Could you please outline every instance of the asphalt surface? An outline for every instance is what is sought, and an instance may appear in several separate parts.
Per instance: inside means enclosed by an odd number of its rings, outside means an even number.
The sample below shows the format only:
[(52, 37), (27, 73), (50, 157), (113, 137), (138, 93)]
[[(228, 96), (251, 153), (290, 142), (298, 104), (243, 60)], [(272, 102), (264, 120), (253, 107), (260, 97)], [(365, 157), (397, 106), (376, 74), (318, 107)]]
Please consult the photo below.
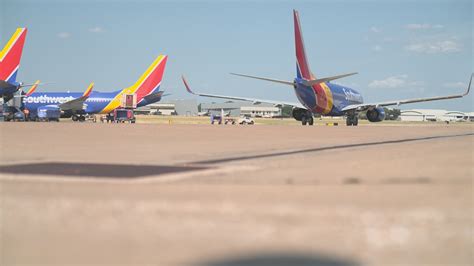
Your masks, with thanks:
[(0, 123), (0, 265), (472, 265), (474, 261), (473, 200), (474, 124), (442, 124), (344, 127), (176, 125), (64, 123)]

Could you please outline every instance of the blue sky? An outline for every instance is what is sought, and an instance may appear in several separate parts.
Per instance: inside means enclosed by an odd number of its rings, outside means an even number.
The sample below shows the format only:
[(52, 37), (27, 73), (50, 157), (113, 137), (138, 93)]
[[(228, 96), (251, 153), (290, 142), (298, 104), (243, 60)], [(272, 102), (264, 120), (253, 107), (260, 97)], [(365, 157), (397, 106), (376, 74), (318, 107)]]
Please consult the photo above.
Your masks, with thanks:
[[(55, 83), (38, 89), (50, 91), (84, 91), (90, 81), (95, 81), (95, 91), (110, 91), (124, 88), (132, 84), (160, 53), (170, 55), (162, 87), (171, 94), (170, 99), (193, 98), (185, 92), (179, 76), (184, 73), (195, 90), (222, 94), (291, 101), (297, 101), (291, 87), (283, 86), (231, 76), (228, 72), (238, 72), (291, 80), (295, 77), (295, 64), (292, 9), (299, 9), (308, 57), (314, 75), (321, 77), (356, 71), (358, 75), (337, 81), (362, 92), (366, 102), (457, 93), (464, 91), (473, 68), (473, 1), (251, 1), (58, 1), (2, 0), (0, 4), (0, 40), (2, 47), (17, 27), (27, 26), (29, 30), (18, 79), (25, 82), (42, 81)], [(419, 108), (435, 108), (473, 112), (474, 92), (468, 97), (463, 99), (402, 106), (404, 109)], [(202, 97), (199, 101), (212, 101)]]

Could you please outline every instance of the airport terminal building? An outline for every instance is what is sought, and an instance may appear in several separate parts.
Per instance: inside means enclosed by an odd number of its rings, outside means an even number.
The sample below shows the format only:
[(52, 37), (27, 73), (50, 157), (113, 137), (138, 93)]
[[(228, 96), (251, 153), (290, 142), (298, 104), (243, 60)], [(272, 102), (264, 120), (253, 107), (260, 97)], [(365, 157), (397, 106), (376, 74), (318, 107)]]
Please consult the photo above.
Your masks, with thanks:
[(178, 99), (176, 100), (162, 101), (145, 106), (137, 108), (135, 112), (136, 114), (155, 115), (170, 115), (193, 116), (198, 116), (198, 105), (196, 99)]
[(474, 112), (469, 112), (451, 111), (435, 109), (413, 109), (409, 110), (402, 110), (400, 116), (400, 121), (441, 121), (474, 121)]
[(184, 100), (172, 100), (160, 102), (141, 107), (136, 109), (136, 114), (157, 115), (169, 115), (192, 116), (198, 116), (199, 114), (212, 115), (210, 114), (220, 115), (222, 111), (227, 115), (235, 117), (246, 115), (253, 117), (268, 117), (268, 118), (281, 116), (282, 112), (281, 107), (276, 107), (271, 104), (262, 103), (260, 104), (253, 104), (246, 102), (228, 102), (218, 103), (214, 102), (210, 103), (202, 103), (198, 105), (197, 101), (194, 99), (188, 99)]
[(210, 114), (220, 114), (222, 110), (227, 114), (228, 112), (230, 116), (236, 116), (247, 115), (253, 117), (268, 117), (268, 118), (281, 116), (282, 112), (281, 108), (267, 103), (253, 104), (246, 102), (230, 102), (218, 103), (212, 102), (214, 103), (201, 103), (201, 112), (206, 112)]

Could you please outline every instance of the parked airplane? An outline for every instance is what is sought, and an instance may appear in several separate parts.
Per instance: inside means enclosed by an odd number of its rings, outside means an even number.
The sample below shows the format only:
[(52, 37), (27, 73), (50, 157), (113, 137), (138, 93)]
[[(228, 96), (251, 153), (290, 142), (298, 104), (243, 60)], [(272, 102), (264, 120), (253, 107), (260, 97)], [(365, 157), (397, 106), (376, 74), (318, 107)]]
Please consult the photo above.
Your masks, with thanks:
[(298, 12), (294, 9), (294, 23), (297, 72), (296, 78), (292, 81), (288, 81), (233, 73), (230, 74), (244, 77), (273, 82), (292, 86), (300, 103), (295, 103), (240, 97), (199, 93), (194, 93), (191, 89), (184, 76), (182, 78), (185, 86), (188, 92), (200, 96), (236, 100), (249, 101), (255, 104), (264, 102), (276, 105), (286, 105), (293, 106), (292, 115), (296, 120), (301, 121), (303, 125), (313, 125), (313, 114), (318, 114), (330, 116), (346, 116), (346, 124), (349, 126), (353, 125), (358, 126), (358, 113), (362, 111), (367, 111), (367, 119), (371, 122), (378, 122), (384, 120), (385, 114), (383, 107), (397, 105), (420, 102), (459, 98), (466, 96), (469, 92), (472, 80), (473, 74), (466, 92), (462, 94), (434, 97), (399, 100), (369, 103), (363, 103), (362, 95), (354, 89), (332, 83), (331, 81), (352, 75), (358, 73), (352, 73), (323, 78), (317, 78), (310, 70), (305, 51), (299, 16)]
[(0, 97), (5, 97), (5, 102), (9, 101), (14, 95), (21, 87), (32, 86), (20, 83), (16, 81), (22, 53), (27, 33), (27, 28), (18, 28), (4, 47), (0, 52)]
[(143, 106), (160, 101), (164, 91), (160, 91), (160, 87), (164, 72), (167, 60), (167, 55), (160, 55), (154, 61), (136, 82), (130, 87), (120, 90), (112, 92), (98, 92), (92, 91), (93, 83), (91, 83), (85, 93), (53, 92), (28, 92), (23, 99), (24, 107), (30, 111), (30, 117), (34, 119), (37, 115), (38, 108), (45, 106), (61, 111), (61, 117), (71, 117), (74, 121), (78, 120), (81, 121), (85, 120), (84, 114), (108, 114), (121, 106), (123, 94), (136, 94), (137, 102), (137, 107)]

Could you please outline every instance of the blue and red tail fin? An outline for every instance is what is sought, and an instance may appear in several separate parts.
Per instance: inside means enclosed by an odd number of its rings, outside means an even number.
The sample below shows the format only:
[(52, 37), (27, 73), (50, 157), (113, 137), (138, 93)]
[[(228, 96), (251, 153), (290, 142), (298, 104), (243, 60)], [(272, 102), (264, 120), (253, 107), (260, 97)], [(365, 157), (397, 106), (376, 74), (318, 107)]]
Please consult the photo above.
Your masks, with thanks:
[(307, 80), (316, 79), (316, 78), (311, 71), (308, 63), (304, 45), (303, 36), (300, 23), (299, 15), (298, 11), (294, 10), (294, 21), (295, 41), (295, 45), (297, 65), (297, 77), (307, 79)]
[(18, 28), (11, 38), (0, 52), (0, 79), (12, 84), (16, 84), (16, 78), (20, 63), (22, 52), (26, 37), (27, 32), (27, 28)]
[(167, 60), (167, 55), (159, 55), (154, 61), (142, 75), (135, 83), (135, 84), (124, 90), (128, 93), (136, 93), (137, 97), (137, 102), (139, 102), (146, 96), (158, 92), (162, 81)]

